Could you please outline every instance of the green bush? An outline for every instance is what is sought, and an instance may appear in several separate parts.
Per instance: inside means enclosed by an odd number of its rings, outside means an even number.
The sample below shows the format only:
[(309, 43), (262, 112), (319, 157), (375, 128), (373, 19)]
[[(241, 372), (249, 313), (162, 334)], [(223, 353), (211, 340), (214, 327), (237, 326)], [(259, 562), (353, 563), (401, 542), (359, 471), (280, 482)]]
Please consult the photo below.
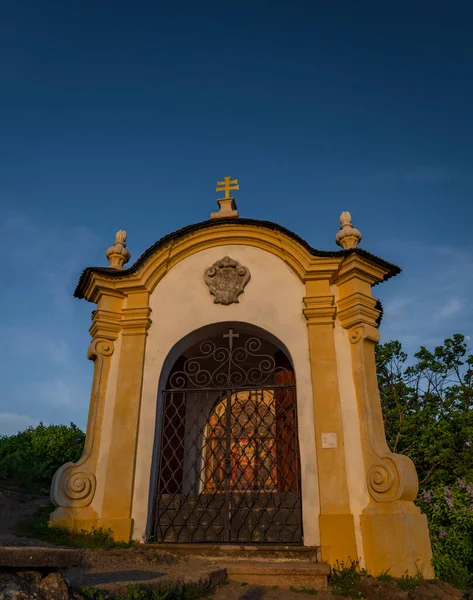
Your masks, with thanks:
[(425, 490), (419, 496), (417, 503), (428, 519), (433, 555), (433, 563), (437, 577), (461, 589), (473, 585), (473, 484), (460, 480), (456, 484), (448, 486), (438, 485), (429, 490)]
[(330, 583), (335, 594), (345, 597), (350, 597), (354, 599), (363, 597), (361, 595), (357, 590), (357, 587), (361, 581), (362, 577), (366, 575), (366, 570), (360, 569), (358, 561), (351, 561), (347, 563), (337, 561), (335, 565), (331, 568)]
[(62, 425), (52, 425), (46, 426), (41, 423), (35, 428), (31, 427), (15, 435), (9, 436), (0, 436), (0, 480), (6, 480), (18, 486), (26, 492), (48, 492), (54, 472), (64, 463), (77, 461), (80, 457), (84, 448), (85, 435), (77, 426), (72, 423), (68, 426)]

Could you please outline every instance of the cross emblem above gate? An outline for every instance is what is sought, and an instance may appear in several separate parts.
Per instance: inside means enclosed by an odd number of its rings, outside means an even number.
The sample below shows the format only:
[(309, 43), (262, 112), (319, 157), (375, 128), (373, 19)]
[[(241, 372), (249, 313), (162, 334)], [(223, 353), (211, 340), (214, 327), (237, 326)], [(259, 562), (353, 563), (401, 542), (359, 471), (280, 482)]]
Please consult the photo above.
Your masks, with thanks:
[(223, 334), (223, 338), (227, 338), (229, 341), (229, 346), (230, 352), (232, 351), (233, 347), (233, 339), (235, 339), (239, 338), (239, 334), (238, 333), (234, 333), (234, 330), (230, 328), (227, 334)]

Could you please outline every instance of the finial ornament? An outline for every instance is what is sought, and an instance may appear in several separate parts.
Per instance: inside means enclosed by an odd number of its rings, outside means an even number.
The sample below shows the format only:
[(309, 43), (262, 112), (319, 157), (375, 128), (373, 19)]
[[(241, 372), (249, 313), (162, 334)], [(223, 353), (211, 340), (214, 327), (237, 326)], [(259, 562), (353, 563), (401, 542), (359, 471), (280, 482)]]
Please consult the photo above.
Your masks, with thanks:
[(229, 176), (225, 176), (222, 181), (217, 182), (216, 192), (224, 192), (224, 197), (217, 199), (220, 209), (218, 212), (211, 213), (211, 219), (219, 218), (238, 217), (238, 213), (236, 203), (234, 198), (230, 196), (230, 192), (234, 190), (239, 190), (239, 184), (238, 179), (233, 179)]
[(336, 243), (344, 249), (355, 249), (362, 238), (361, 232), (352, 225), (350, 213), (347, 211), (343, 211), (340, 217), (341, 226), (335, 237)]
[(118, 269), (123, 269), (123, 265), (129, 261), (130, 257), (130, 252), (126, 248), (126, 243), (127, 235), (125, 230), (120, 230), (116, 233), (116, 237), (114, 245), (108, 248), (106, 252), (106, 256), (110, 263), (110, 267)]

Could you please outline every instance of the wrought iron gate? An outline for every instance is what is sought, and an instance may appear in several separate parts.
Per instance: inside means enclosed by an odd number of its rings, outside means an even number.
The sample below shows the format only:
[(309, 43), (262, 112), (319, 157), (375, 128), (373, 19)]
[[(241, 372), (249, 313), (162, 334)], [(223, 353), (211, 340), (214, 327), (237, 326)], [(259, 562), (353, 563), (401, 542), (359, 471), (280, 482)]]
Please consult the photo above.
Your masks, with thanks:
[(200, 344), (200, 355), (189, 358), (181, 357), (171, 374), (163, 398), (159, 475), (154, 537), (158, 542), (259, 543), (300, 544), (302, 540), (302, 517), (295, 378), (287, 360), (274, 346), (268, 354), (261, 339), (237, 334), (231, 329), (223, 337), (227, 344), (219, 346), (211, 339)]

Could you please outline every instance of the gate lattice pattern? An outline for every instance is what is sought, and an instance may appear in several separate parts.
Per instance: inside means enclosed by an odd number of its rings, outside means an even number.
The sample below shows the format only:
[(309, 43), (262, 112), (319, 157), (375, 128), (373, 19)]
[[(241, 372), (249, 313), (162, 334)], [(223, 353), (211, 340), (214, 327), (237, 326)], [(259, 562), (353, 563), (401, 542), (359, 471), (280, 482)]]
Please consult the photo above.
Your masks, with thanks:
[(198, 356), (181, 360), (171, 374), (163, 398), (159, 481), (154, 535), (157, 542), (258, 543), (300, 544), (302, 540), (302, 516), (295, 380), (292, 370), (283, 367), (274, 355), (261, 352), (262, 341), (255, 337), (244, 339), (231, 330), (222, 337), (228, 340), (228, 347), (218, 346), (211, 340), (202, 342)]

